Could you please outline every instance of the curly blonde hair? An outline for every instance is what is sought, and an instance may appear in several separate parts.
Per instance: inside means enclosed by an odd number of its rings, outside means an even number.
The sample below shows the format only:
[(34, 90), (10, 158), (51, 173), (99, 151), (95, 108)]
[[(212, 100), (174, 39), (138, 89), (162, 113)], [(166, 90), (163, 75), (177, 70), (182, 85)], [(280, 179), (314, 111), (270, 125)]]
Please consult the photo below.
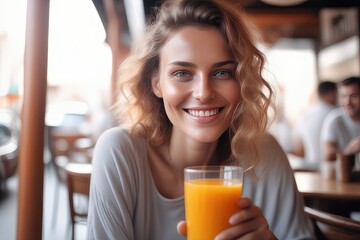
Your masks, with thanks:
[(236, 109), (229, 128), (220, 139), (219, 145), (225, 152), (231, 160), (239, 160), (250, 154), (251, 159), (247, 159), (248, 166), (254, 166), (258, 160), (257, 144), (265, 134), (268, 123), (268, 108), (273, 106), (272, 102), (273, 92), (270, 85), (262, 76), (264, 61), (264, 56), (256, 47), (256, 36), (250, 30), (249, 21), (246, 20), (246, 15), (238, 1), (226, 0), (171, 0), (162, 4), (161, 8), (157, 9), (155, 16), (147, 28), (144, 36), (132, 51), (130, 55), (122, 64), (119, 71), (119, 88), (123, 97), (118, 103), (119, 117), (124, 125), (129, 126), (131, 134), (140, 135), (153, 144), (163, 144), (168, 140), (171, 133), (172, 125), (165, 112), (163, 101), (153, 94), (151, 81), (152, 77), (159, 69), (159, 56), (162, 48), (173, 32), (185, 26), (193, 25), (198, 26), (213, 26), (220, 30), (227, 42), (229, 52), (236, 64), (235, 76), (239, 82), (241, 99)]

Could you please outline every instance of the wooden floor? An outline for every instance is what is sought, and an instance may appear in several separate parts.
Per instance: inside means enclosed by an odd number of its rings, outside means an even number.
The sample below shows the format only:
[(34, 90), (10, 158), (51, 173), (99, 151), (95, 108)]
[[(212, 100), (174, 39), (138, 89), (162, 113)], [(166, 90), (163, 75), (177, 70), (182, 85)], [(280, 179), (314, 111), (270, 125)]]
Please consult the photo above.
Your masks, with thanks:
[[(54, 210), (54, 192), (56, 188), (57, 181), (55, 173), (50, 165), (45, 165), (44, 186), (44, 197), (43, 220), (43, 240), (64, 240), (71, 239), (71, 228), (66, 186), (64, 185), (60, 185), (58, 200), (58, 206), (56, 212)], [(17, 208), (18, 180), (17, 176), (13, 176), (7, 181), (6, 185), (7, 189), (5, 193), (1, 194), (0, 199), (0, 239), (5, 240), (16, 240)], [(75, 231), (75, 239), (79, 240), (86, 239), (86, 225), (77, 224)]]

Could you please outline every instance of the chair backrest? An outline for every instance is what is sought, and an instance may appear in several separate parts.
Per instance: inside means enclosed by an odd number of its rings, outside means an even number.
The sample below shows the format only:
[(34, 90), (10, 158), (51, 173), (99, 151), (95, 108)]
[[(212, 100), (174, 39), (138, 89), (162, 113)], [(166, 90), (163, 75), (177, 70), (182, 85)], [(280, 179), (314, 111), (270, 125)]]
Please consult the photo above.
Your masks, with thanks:
[[(76, 158), (73, 157), (75, 152), (78, 152), (78, 149), (76, 147), (76, 142), (85, 139), (89, 139), (88, 135), (80, 133), (76, 133), (66, 132), (57, 131), (56, 127), (50, 127), (48, 130), (48, 138), (49, 144), (48, 144), (51, 157), (50, 163), (54, 166), (58, 180), (59, 178), (60, 182), (66, 182), (66, 178), (63, 167), (69, 162), (75, 161)], [(85, 156), (85, 158), (90, 158), (84, 155), (85, 153), (81, 154)]]
[(312, 220), (314, 224), (315, 228), (316, 236), (317, 234), (318, 239), (335, 240), (341, 239), (342, 240), (356, 240), (360, 239), (360, 222), (341, 216), (329, 213), (308, 207), (305, 207), (305, 211)]
[(67, 175), (67, 185), (69, 198), (69, 202), (71, 218), (73, 224), (77, 223), (77, 217), (81, 217), (86, 218), (88, 212), (77, 212), (76, 207), (74, 201), (74, 197), (76, 193), (88, 196), (89, 194), (92, 165), (88, 163), (67, 163), (64, 168)]
[(87, 138), (89, 137), (85, 135), (80, 133), (72, 133), (74, 134), (66, 133), (50, 133), (49, 146), (51, 154), (55, 157), (60, 156), (70, 156), (71, 152), (75, 150), (75, 142), (81, 139)]

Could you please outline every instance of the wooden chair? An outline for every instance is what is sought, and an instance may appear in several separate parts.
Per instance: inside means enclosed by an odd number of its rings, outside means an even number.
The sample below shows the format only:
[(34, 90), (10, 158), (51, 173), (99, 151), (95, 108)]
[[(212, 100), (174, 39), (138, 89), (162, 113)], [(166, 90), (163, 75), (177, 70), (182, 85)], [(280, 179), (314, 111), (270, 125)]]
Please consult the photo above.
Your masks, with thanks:
[(72, 239), (74, 239), (75, 233), (75, 223), (87, 223), (87, 208), (88, 206), (86, 202), (85, 206), (85, 210), (80, 211), (77, 204), (76, 205), (75, 199), (79, 195), (83, 195), (88, 198), (89, 194), (90, 182), (92, 167), (92, 165), (88, 163), (67, 163), (64, 168), (67, 175), (67, 185), (69, 201), (70, 213), (71, 220), (72, 226)]
[(53, 213), (53, 225), (56, 219), (58, 207), (59, 192), (60, 188), (60, 184), (66, 184), (66, 174), (64, 168), (67, 163), (77, 161), (73, 157), (74, 152), (78, 151), (76, 146), (76, 142), (82, 139), (88, 138), (88, 136), (80, 133), (74, 133), (57, 131), (57, 128), (48, 128), (48, 144), (49, 150), (51, 157), (50, 164), (52, 165), (56, 175), (57, 182), (54, 188)]
[(341, 216), (329, 213), (312, 208), (308, 207), (305, 207), (305, 211), (312, 221), (313, 221), (316, 235), (319, 240), (356, 240), (360, 239), (360, 222)]

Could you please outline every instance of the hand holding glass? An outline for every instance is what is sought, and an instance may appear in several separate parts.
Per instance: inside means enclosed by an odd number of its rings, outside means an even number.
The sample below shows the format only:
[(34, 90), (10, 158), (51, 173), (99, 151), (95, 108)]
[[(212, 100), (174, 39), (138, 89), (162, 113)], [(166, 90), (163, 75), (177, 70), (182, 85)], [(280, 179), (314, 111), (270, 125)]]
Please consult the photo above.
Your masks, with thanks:
[(241, 197), (243, 178), (243, 168), (236, 166), (200, 166), (198, 167), (193, 167), (185, 168), (185, 205), (186, 213), (187, 235), (187, 240), (213, 240), (218, 233), (230, 227), (229, 220), (232, 215), (240, 210), (238, 203), (238, 201)]

